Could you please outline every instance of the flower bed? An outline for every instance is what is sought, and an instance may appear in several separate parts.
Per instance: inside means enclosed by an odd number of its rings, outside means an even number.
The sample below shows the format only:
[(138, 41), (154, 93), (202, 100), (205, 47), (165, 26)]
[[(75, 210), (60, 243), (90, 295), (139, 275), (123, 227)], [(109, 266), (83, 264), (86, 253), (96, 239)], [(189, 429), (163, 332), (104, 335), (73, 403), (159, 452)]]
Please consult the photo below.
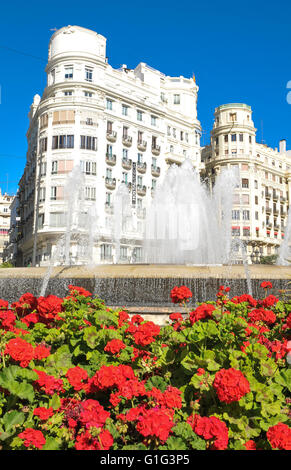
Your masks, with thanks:
[(0, 300), (0, 448), (11, 450), (33, 449), (54, 450), (74, 449), (79, 450), (146, 450), (150, 449), (175, 450), (244, 450), (267, 449), (291, 450), (290, 405), (291, 374), (290, 365), (291, 302), (268, 294), (271, 284), (265, 282), (262, 286), (262, 300), (256, 300), (248, 295), (229, 298), (229, 288), (220, 287), (216, 302), (205, 302), (191, 309), (189, 302), (193, 294), (184, 286), (175, 287), (170, 294), (173, 302), (184, 306), (188, 311), (187, 316), (176, 312), (170, 315), (168, 324), (161, 327), (136, 315), (130, 316), (126, 310), (114, 311), (83, 288), (69, 285), (69, 296), (61, 299), (53, 295), (36, 298), (28, 292), (10, 306), (5, 300)]

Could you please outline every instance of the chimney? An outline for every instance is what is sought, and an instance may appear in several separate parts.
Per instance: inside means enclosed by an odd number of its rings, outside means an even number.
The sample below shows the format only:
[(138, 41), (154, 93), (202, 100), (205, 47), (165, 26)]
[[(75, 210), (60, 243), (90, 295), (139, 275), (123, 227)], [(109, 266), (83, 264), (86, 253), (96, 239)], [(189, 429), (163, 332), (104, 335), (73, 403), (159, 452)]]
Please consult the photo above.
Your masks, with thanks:
[(282, 153), (286, 153), (286, 141), (287, 140), (284, 139), (280, 140), (279, 145), (279, 152)]

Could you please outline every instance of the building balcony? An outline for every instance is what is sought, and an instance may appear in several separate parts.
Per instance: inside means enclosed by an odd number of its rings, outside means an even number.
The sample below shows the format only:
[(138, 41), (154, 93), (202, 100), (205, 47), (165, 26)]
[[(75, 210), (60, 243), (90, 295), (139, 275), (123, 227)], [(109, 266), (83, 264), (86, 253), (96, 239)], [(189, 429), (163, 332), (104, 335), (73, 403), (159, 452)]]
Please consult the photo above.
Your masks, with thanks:
[(266, 213), (271, 214), (272, 212), (272, 208), (267, 206), (266, 209)]
[(265, 197), (266, 199), (270, 199), (271, 197), (271, 193), (269, 191), (265, 191)]
[(274, 215), (277, 215), (275, 216), (279, 215), (279, 211), (280, 213), (279, 209), (274, 209), (273, 211)]
[(281, 212), (281, 217), (283, 217), (287, 215), (287, 213), (285, 209), (282, 209)]
[(172, 152), (167, 152), (165, 155), (165, 157), (167, 164), (171, 165), (172, 164), (181, 165), (185, 159), (186, 158), (178, 154), (176, 154)]
[(151, 165), (151, 172), (152, 176), (158, 177), (159, 175), (160, 177), (160, 167), (154, 166), (156, 165)]
[(116, 179), (114, 178), (106, 177), (105, 180), (105, 184), (107, 188), (107, 189), (111, 189), (111, 190), (116, 188)]
[(116, 155), (106, 153), (106, 163), (113, 166), (114, 165), (116, 164)]
[(125, 134), (122, 138), (122, 141), (125, 146), (130, 147), (132, 144), (132, 137), (130, 136), (125, 136)]
[(146, 191), (147, 189), (145, 185), (137, 185), (137, 191), (138, 195), (143, 196), (147, 195), (146, 194)]
[(280, 226), (281, 227), (278, 223), (275, 223), (274, 226), (274, 230), (280, 230)]
[(161, 149), (159, 145), (152, 145), (152, 153), (157, 156), (161, 153), (160, 152)]
[(117, 138), (117, 132), (115, 131), (107, 131), (106, 136), (108, 141), (109, 140), (111, 142), (116, 142)]
[(90, 119), (86, 119), (88, 120), (84, 120), (80, 121), (80, 124), (83, 125), (94, 127), (98, 127), (98, 123), (96, 122), (94, 122)]
[(132, 183), (131, 182), (127, 182), (123, 180), (122, 179), (122, 183), (126, 185), (129, 191), (131, 191), (132, 185)]
[(144, 208), (137, 208), (137, 217), (140, 218), (144, 219), (146, 216), (146, 209)]
[(273, 200), (278, 200), (279, 196), (279, 194), (275, 192), (273, 192)]
[(144, 163), (138, 162), (137, 165), (137, 170), (141, 173), (145, 173), (147, 168), (147, 165), (145, 161)]
[(280, 201), (281, 203), (285, 203), (286, 201), (287, 200), (285, 196), (280, 196)]
[(145, 141), (138, 141), (137, 144), (138, 149), (141, 151), (145, 151), (147, 147), (147, 142)]
[(272, 222), (266, 222), (266, 226), (268, 229), (272, 229), (273, 225)]
[(113, 205), (111, 203), (107, 202), (105, 204), (105, 212), (108, 214), (112, 214), (113, 212)]
[(132, 166), (132, 160), (124, 157), (122, 159), (122, 167), (127, 170), (130, 170)]

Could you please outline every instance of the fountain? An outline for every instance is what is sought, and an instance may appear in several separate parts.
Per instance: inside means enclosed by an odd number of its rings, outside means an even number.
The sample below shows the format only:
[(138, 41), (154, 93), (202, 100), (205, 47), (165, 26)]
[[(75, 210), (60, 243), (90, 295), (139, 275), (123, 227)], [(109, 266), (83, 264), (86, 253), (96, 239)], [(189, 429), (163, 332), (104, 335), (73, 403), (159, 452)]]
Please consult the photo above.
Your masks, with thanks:
[(287, 223), (284, 240), (283, 241), (280, 246), (278, 259), (277, 260), (277, 265), (281, 265), (286, 266), (290, 265), (291, 261), (291, 207), (290, 205), (288, 212)]
[[(7, 269), (0, 271), (1, 296), (10, 301), (16, 300), (25, 292), (29, 291), (37, 295), (54, 294), (60, 296), (66, 295), (68, 284), (80, 285), (102, 298), (111, 306), (126, 306), (134, 312), (151, 315), (170, 312), (173, 308), (168, 295), (175, 285), (186, 285), (193, 291), (193, 301), (214, 300), (218, 287), (222, 284), (231, 286), (231, 295), (250, 294), (259, 295), (260, 280), (270, 280), (276, 289), (285, 289), (289, 279), (289, 268), (286, 263), (289, 256), (290, 210), (288, 228), (280, 253), (281, 265), (248, 265), (246, 247), (243, 241), (231, 238), (232, 193), (236, 186), (238, 175), (232, 170), (223, 170), (216, 178), (216, 183), (210, 194), (194, 170), (190, 161), (186, 160), (180, 167), (173, 165), (158, 186), (147, 213), (143, 238), (136, 223), (136, 209), (131, 204), (129, 191), (125, 184), (121, 184), (115, 195), (111, 224), (106, 231), (116, 248), (113, 264), (94, 264), (94, 247), (102, 234), (101, 219), (96, 206), (85, 201), (84, 193), (85, 177), (77, 165), (68, 177), (65, 192), (67, 204), (65, 233), (59, 238), (48, 267)], [(134, 239), (142, 242), (144, 253), (143, 262), (135, 264), (132, 259), (125, 265), (120, 248), (123, 241)], [(236, 264), (237, 251), (241, 251), (242, 265)]]
[(157, 188), (146, 219), (146, 226), (144, 238), (144, 245), (145, 261), (154, 264), (183, 264), (203, 265), (227, 263), (230, 257), (231, 247), (231, 223), (232, 193), (238, 181), (238, 175), (232, 170), (223, 170), (218, 176), (212, 195), (210, 195), (205, 185), (201, 183), (199, 174), (195, 172), (190, 160), (186, 160), (180, 167), (174, 165), (169, 169), (165, 178)]

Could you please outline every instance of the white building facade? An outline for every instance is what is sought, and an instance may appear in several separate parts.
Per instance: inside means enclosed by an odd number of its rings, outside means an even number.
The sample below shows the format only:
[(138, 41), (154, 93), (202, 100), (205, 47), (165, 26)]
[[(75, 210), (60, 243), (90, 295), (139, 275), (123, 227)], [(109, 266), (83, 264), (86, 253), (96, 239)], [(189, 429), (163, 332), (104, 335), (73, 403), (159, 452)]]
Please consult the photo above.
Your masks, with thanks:
[(18, 234), (18, 249), (21, 253), (22, 265), (47, 265), (54, 250), (58, 239), (66, 229), (67, 202), (65, 198), (66, 179), (76, 165), (80, 167), (84, 177), (84, 213), (94, 204), (98, 212), (98, 237), (95, 241), (94, 262), (98, 263), (114, 261), (114, 248), (108, 228), (116, 193), (121, 183), (127, 184), (135, 212), (138, 236), (127, 236), (122, 246), (122, 260), (128, 261), (141, 259), (140, 247), (146, 208), (150, 201), (156, 185), (172, 163), (180, 164), (188, 157), (199, 172), (202, 168), (200, 145), (201, 126), (197, 118), (197, 101), (198, 87), (193, 78), (169, 77), (141, 62), (133, 71), (125, 65), (118, 70), (111, 67), (106, 56), (106, 39), (93, 31), (76, 26), (69, 26), (56, 31), (50, 41), (47, 69), (47, 85), (42, 96), (35, 95), (29, 114), (30, 124), (27, 134), (28, 148), (26, 166), (19, 185), (19, 215), (21, 219)]
[(240, 183), (234, 192), (232, 218), (232, 236), (240, 238), (246, 244), (249, 263), (258, 262), (264, 257), (276, 255), (286, 232), (287, 219), (291, 190), (291, 154), (286, 149), (286, 140), (281, 140), (278, 149), (273, 149), (256, 141), (256, 131), (252, 117), (252, 108), (244, 103), (231, 103), (217, 107), (214, 114), (214, 124), (211, 134), (211, 143), (202, 149), (202, 160), (205, 164), (205, 170), (202, 175), (207, 181), (211, 190), (215, 182), (217, 174), (224, 168), (232, 168), (238, 171)]

